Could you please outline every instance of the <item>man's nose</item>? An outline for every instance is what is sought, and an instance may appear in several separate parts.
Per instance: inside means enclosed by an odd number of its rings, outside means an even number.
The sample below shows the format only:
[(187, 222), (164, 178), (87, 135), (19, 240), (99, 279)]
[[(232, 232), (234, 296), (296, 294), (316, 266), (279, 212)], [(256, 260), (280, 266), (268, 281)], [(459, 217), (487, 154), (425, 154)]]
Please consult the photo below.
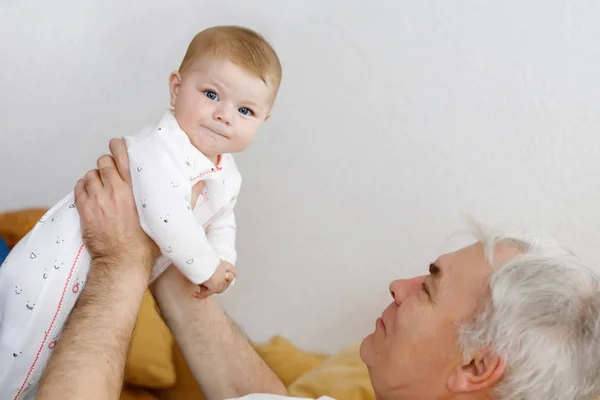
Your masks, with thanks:
[(224, 123), (224, 124), (229, 126), (232, 122), (233, 114), (230, 109), (231, 108), (226, 105), (220, 105), (215, 108), (215, 110), (213, 114), (213, 119), (220, 122)]
[(394, 300), (398, 305), (408, 297), (417, 293), (421, 290), (421, 287), (426, 276), (420, 276), (411, 279), (407, 279), (395, 280), (390, 283), (389, 289), (390, 293)]

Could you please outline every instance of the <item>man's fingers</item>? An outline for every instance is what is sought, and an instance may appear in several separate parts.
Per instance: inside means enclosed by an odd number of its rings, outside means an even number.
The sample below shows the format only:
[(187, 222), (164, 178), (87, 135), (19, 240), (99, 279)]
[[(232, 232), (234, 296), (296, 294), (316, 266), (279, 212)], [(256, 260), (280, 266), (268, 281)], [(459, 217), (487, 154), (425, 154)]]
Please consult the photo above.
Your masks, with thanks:
[(86, 192), (88, 196), (95, 196), (101, 191), (103, 186), (100, 177), (98, 170), (94, 169), (87, 172), (84, 178), (84, 183)]
[(116, 164), (117, 169), (123, 180), (128, 183), (131, 183), (131, 180), (129, 164), (129, 159), (125, 142), (121, 139), (111, 139), (109, 143), (109, 148)]
[(75, 186), (74, 191), (74, 196), (75, 204), (78, 210), (79, 210), (83, 203), (84, 204), (88, 197), (84, 181), (83, 179), (79, 179)]
[(116, 184), (121, 180), (120, 176), (117, 170), (117, 167), (113, 158), (109, 155), (104, 155), (98, 158), (97, 163), (99, 174), (103, 184), (106, 187), (111, 187)]

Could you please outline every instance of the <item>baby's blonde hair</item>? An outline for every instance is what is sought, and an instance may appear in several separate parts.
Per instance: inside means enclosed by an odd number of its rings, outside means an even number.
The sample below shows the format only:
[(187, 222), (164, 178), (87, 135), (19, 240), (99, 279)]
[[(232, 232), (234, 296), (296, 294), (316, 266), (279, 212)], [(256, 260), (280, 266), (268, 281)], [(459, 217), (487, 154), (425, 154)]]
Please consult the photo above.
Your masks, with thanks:
[(198, 59), (206, 56), (219, 58), (228, 60), (264, 81), (265, 83), (273, 86), (272, 102), (275, 98), (282, 78), (282, 68), (277, 54), (263, 36), (248, 28), (237, 26), (216, 26), (204, 30), (195, 35), (188, 47), (187, 51), (179, 68), (179, 72), (183, 74)]

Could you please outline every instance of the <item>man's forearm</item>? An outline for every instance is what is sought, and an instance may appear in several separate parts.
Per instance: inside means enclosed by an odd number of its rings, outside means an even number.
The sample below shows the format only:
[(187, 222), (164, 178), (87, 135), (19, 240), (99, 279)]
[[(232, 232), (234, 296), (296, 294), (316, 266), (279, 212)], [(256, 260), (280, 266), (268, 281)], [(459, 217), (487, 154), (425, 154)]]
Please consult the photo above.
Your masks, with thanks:
[(191, 371), (207, 399), (227, 399), (239, 397), (252, 393), (287, 394), (284, 386), (276, 375), (269, 368), (218, 305), (213, 298), (199, 300), (183, 294), (163, 291), (159, 289), (156, 295), (163, 315), (181, 349)]
[[(147, 273), (135, 268), (126, 269), (119, 267), (119, 274), (114, 273), (115, 265), (102, 265), (92, 264), (87, 285), (69, 317), (58, 344), (43, 376), (36, 399), (60, 399), (64, 398), (91, 399), (118, 399), (121, 390), (124, 366), (131, 336), (148, 279)], [(100, 263), (113, 263), (113, 261), (100, 261)]]

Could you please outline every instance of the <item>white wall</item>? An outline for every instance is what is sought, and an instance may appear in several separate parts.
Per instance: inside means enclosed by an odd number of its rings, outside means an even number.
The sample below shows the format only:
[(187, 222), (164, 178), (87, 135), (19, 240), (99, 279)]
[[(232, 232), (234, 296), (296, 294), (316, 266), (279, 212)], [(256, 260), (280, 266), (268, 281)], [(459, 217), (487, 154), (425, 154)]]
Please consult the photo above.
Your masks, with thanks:
[(427, 263), (443, 251), (446, 237), (465, 227), (462, 217), (466, 212), (492, 220), (513, 221), (548, 228), (592, 263), (599, 264), (597, 227), (600, 223), (600, 45), (600, 2), (595, 0), (397, 1), (365, 1), (193, 0), (78, 1), (3, 0), (0, 10), (0, 209), (53, 205), (107, 148), (108, 139), (134, 130), (155, 120), (167, 105), (167, 77), (177, 67), (192, 35), (214, 24), (243, 24), (263, 32), (277, 48), (284, 66), (284, 80), (274, 114), (251, 149), (237, 158), (246, 180), (238, 209), (240, 262), (238, 284), (221, 301), (252, 338), (261, 340), (279, 332), (306, 349), (333, 351), (354, 342), (373, 329), (374, 320), (388, 302), (387, 285), (391, 279), (425, 271)]

